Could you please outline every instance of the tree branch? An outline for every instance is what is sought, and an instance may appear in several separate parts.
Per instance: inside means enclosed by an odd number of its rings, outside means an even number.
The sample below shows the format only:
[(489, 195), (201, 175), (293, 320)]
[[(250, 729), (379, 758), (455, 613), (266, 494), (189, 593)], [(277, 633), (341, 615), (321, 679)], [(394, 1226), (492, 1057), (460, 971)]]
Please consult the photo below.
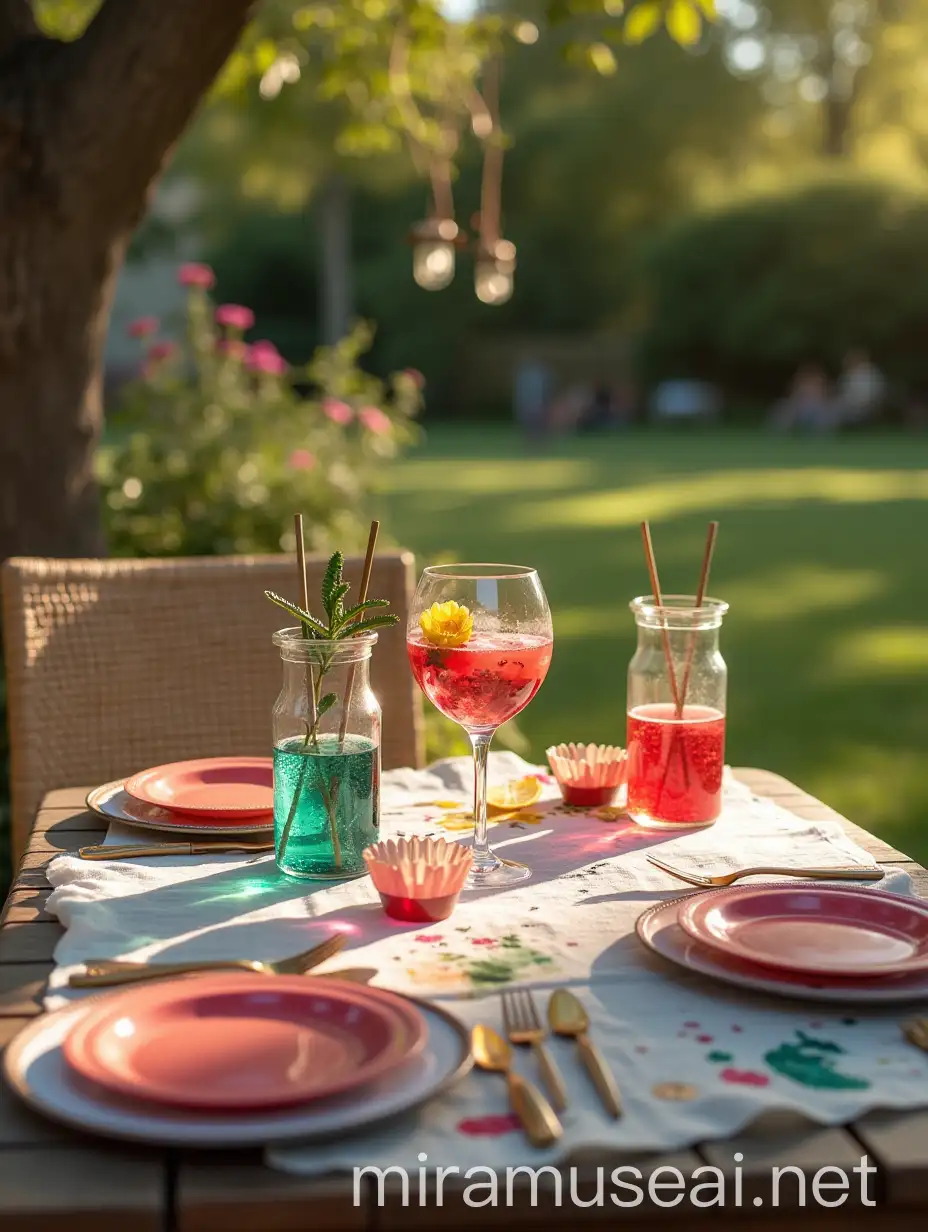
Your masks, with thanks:
[(92, 190), (96, 207), (112, 205), (122, 214), (127, 208), (131, 216), (141, 208), (148, 188), (244, 29), (257, 0), (106, 0), (83, 36), (74, 45), (68, 88), (70, 107), (65, 125), (74, 168)]
[(38, 34), (38, 29), (35, 22), (29, 0), (0, 0), (0, 60), (19, 43)]

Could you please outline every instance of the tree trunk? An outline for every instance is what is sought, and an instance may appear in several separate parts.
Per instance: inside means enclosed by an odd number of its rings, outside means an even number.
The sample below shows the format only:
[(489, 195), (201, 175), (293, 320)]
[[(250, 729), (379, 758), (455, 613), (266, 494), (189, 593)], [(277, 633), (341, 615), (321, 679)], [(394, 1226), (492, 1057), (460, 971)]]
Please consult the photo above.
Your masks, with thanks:
[(27, 0), (0, 0), (0, 560), (13, 554), (96, 555), (104, 551), (92, 462), (102, 426), (102, 353), (116, 277), (128, 243), (168, 153), (237, 40), (254, 0), (106, 0), (82, 38), (65, 45), (37, 34)]
[(115, 277), (125, 249), (126, 236), (94, 237), (92, 218), (58, 230), (46, 209), (20, 221), (15, 231), (24, 283), (17, 307), (23, 323), (0, 353), (0, 559), (16, 554), (78, 556), (103, 554), (104, 548), (92, 462), (102, 426), (102, 352)]

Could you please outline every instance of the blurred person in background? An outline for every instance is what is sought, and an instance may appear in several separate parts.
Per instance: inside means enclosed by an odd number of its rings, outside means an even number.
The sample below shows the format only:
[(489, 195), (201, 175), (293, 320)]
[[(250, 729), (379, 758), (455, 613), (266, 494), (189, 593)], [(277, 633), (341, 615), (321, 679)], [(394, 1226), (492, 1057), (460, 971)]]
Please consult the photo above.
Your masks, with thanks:
[(718, 419), (721, 409), (718, 391), (710, 384), (704, 381), (687, 379), (666, 380), (658, 385), (652, 396), (650, 410), (652, 419), (665, 422), (714, 422)]
[(864, 350), (850, 350), (846, 356), (838, 387), (837, 409), (840, 426), (856, 426), (877, 419), (883, 409), (887, 388), (886, 379)]
[(538, 360), (532, 359), (521, 362), (515, 374), (514, 407), (516, 420), (526, 437), (532, 440), (537, 440), (543, 435), (548, 424), (549, 401), (551, 392), (551, 377), (547, 366)]
[(833, 430), (837, 421), (837, 408), (831, 393), (827, 376), (821, 365), (814, 363), (805, 363), (798, 369), (793, 379), (789, 394), (774, 407), (769, 418), (770, 426), (779, 431), (800, 431), (826, 433)]

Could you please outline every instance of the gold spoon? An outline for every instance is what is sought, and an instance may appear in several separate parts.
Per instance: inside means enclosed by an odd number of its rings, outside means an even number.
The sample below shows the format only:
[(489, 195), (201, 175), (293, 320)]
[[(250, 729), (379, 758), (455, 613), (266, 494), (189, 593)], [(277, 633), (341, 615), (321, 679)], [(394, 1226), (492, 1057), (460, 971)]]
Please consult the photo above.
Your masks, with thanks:
[(503, 1074), (506, 1078), (511, 1106), (518, 1117), (531, 1144), (537, 1147), (549, 1147), (562, 1136), (563, 1130), (558, 1117), (542, 1093), (512, 1069), (512, 1050), (506, 1041), (492, 1028), (479, 1024), (472, 1029), (471, 1038), (472, 1050), (477, 1066), (484, 1070)]
[(557, 989), (550, 997), (548, 1009), (549, 1025), (555, 1034), (575, 1039), (584, 1065), (607, 1111), (616, 1119), (622, 1115), (621, 1098), (615, 1079), (605, 1060), (588, 1035), (590, 1023), (588, 1012), (578, 998), (566, 989)]

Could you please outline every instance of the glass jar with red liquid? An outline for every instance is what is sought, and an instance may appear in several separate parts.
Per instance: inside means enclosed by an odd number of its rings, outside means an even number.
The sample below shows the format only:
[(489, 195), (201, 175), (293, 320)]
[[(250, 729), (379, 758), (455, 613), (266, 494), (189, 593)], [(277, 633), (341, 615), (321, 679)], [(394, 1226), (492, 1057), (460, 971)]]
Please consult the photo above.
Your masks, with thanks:
[(637, 623), (638, 645), (629, 666), (627, 691), (628, 815), (637, 823), (648, 828), (672, 829), (712, 824), (721, 812), (724, 759), (727, 669), (719, 650), (719, 631), (729, 604), (706, 597), (698, 608), (694, 596), (665, 595), (661, 606), (650, 596), (636, 598), (630, 605)]

